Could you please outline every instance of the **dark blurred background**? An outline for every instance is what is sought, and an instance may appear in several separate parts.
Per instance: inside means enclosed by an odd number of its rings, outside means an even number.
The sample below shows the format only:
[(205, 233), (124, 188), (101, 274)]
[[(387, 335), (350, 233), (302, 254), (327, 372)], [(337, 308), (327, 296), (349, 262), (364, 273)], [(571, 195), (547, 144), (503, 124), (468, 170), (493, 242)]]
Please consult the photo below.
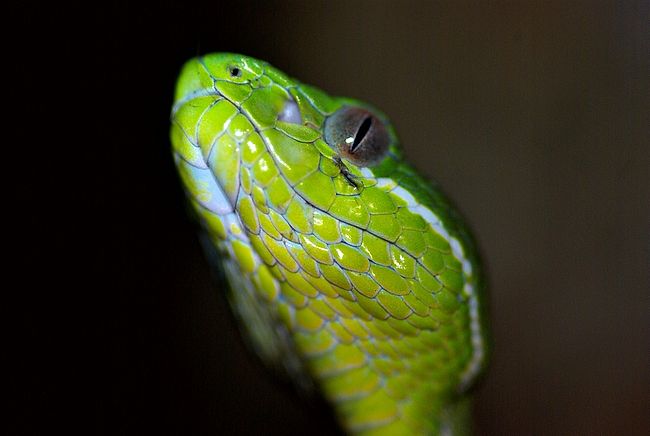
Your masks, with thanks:
[[(479, 435), (560, 434), (650, 434), (650, 170), (649, 115), (650, 3), (642, 1), (413, 2), (409, 1), (184, 2), (134, 6), (131, 2), (102, 3), (91, 9), (28, 8), (24, 17), (27, 33), (45, 29), (40, 41), (23, 51), (37, 54), (38, 69), (16, 66), (18, 73), (38, 71), (39, 84), (52, 84), (51, 74), (64, 70), (67, 84), (56, 87), (70, 107), (48, 106), (47, 97), (32, 106), (81, 129), (80, 148), (66, 148), (74, 169), (55, 172), (75, 180), (65, 191), (81, 209), (70, 215), (60, 205), (53, 215), (73, 223), (68, 233), (59, 227), (44, 228), (39, 214), (30, 215), (30, 224), (52, 234), (62, 248), (73, 238), (90, 243), (79, 253), (86, 261), (57, 270), (64, 280), (83, 277), (80, 295), (66, 297), (43, 286), (20, 327), (30, 348), (26, 385), (19, 397), (19, 433), (31, 434), (57, 426), (90, 434), (331, 434), (336, 430), (327, 413), (306, 405), (285, 386), (277, 383), (246, 351), (201, 252), (171, 160), (167, 125), (175, 79), (182, 63), (193, 56), (214, 51), (236, 51), (262, 58), (292, 75), (332, 93), (360, 98), (376, 104), (393, 119), (411, 162), (427, 175), (438, 180), (463, 211), (479, 239), (490, 275), (492, 320), (495, 345), (491, 368), (476, 393), (476, 423)], [(64, 42), (48, 44), (48, 38), (66, 32)]]

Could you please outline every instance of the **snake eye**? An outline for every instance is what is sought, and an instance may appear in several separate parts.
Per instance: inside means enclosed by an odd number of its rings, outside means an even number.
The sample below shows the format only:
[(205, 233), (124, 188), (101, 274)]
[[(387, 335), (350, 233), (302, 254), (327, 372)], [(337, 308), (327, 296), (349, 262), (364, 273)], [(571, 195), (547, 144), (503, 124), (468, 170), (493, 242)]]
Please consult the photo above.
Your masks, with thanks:
[(388, 150), (390, 139), (384, 123), (380, 119), (367, 109), (356, 107), (343, 107), (327, 118), (324, 128), (325, 140), (330, 146), (338, 151), (340, 155), (358, 166), (365, 167), (377, 164), (383, 159)]

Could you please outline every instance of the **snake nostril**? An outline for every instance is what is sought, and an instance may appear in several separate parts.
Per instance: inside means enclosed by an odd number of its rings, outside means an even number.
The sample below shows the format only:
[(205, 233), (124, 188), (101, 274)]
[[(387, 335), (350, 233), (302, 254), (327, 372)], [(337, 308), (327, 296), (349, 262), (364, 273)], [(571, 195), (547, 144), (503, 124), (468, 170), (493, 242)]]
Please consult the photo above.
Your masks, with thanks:
[(233, 66), (232, 65), (229, 69), (229, 70), (231, 77), (241, 77), (242, 73), (240, 68)]

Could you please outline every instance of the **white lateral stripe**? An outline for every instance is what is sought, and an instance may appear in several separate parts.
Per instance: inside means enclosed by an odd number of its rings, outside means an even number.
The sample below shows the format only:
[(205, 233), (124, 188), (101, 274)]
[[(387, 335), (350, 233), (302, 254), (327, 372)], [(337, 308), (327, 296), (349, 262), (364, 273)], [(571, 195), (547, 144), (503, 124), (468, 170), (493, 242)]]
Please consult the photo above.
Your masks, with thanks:
[(383, 189), (387, 191), (389, 191), (396, 187), (396, 184), (392, 179), (388, 178), (378, 178), (377, 181), (377, 187)]
[(418, 205), (418, 203), (411, 193), (409, 192), (400, 186), (398, 184), (396, 187), (391, 190), (391, 192), (398, 196), (405, 201), (406, 201), (409, 207)]
[[(468, 298), (472, 351), (472, 356), (461, 374), (460, 388), (465, 389), (469, 386), (481, 368), (484, 357), (484, 347), (479, 316), (478, 299), (474, 285), (470, 282), (473, 272), (472, 264), (465, 254), (461, 242), (456, 238), (451, 236), (444, 227), (442, 221), (432, 210), (418, 202), (413, 195), (401, 186), (395, 185), (390, 191), (407, 202), (410, 211), (419, 215), (429, 223), (433, 230), (448, 241), (453, 254), (461, 263), (465, 280), (463, 291), (464, 296)], [(388, 178), (378, 178), (378, 187), (392, 186), (395, 182)]]

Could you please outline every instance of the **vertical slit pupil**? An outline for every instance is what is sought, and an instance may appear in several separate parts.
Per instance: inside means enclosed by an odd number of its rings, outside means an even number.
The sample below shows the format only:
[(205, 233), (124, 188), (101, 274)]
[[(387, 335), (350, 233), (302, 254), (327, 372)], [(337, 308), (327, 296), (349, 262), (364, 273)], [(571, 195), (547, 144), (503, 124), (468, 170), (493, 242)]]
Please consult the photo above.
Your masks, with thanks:
[(355, 135), (352, 146), (350, 148), (349, 152), (353, 154), (359, 146), (361, 142), (367, 134), (372, 124), (372, 118), (369, 116), (367, 116), (360, 125)]

